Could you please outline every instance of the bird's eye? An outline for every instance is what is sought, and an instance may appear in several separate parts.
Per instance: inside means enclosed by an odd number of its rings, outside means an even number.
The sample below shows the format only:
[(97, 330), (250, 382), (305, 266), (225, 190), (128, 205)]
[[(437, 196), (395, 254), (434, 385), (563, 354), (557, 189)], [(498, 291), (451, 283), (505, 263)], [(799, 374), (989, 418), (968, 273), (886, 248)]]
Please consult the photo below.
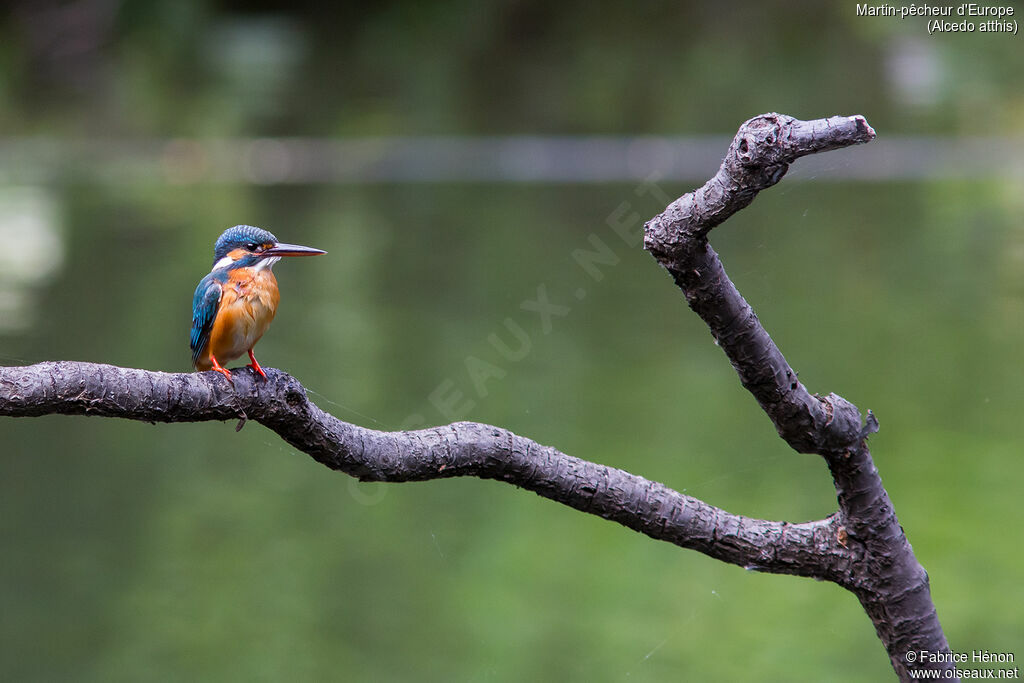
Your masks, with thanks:
[(262, 251), (261, 245), (257, 243), (250, 243), (246, 246), (249, 251), (256, 252)]

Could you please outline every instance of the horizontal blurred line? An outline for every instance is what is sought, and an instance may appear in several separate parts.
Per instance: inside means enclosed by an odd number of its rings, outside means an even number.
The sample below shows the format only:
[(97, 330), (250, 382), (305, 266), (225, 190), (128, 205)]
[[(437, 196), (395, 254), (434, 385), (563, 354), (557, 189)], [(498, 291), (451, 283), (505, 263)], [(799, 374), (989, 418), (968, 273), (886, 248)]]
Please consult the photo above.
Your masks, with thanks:
[[(643, 180), (650, 178), (701, 181), (715, 173), (732, 138), (724, 136), (659, 137), (580, 137), (513, 136), (507, 137), (394, 137), (339, 139), (300, 138), (123, 140), (67, 140), (55, 138), (0, 138), (0, 184), (40, 183), (191, 184), (215, 183), (326, 184), (397, 182), (551, 182), (596, 183)], [(914, 180), (1024, 176), (1024, 139), (980, 138), (890, 137), (847, 150), (805, 158), (795, 163), (792, 176), (808, 180)]]

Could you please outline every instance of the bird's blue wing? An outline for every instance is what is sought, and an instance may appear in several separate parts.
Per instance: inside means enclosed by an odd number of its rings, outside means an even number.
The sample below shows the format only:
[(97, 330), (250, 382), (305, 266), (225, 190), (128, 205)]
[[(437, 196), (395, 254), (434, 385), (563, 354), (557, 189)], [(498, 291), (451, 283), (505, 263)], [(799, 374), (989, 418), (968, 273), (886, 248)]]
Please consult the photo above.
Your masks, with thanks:
[(192, 322), (190, 338), (190, 347), (192, 351), (193, 365), (197, 362), (209, 339), (222, 293), (222, 286), (215, 274), (211, 273), (202, 279), (198, 285), (193, 298), (192, 315)]

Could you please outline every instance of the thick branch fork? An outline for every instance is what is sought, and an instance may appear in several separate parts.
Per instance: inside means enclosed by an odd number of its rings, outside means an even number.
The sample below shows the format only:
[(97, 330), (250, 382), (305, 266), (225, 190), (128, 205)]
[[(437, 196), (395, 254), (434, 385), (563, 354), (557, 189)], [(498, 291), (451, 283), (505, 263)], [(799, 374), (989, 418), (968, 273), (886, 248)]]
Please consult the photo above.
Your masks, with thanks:
[[(645, 247), (670, 273), (692, 309), (705, 321), (716, 341), (729, 358), (740, 379), (772, 421), (781, 437), (799, 452), (821, 454), (829, 466), (835, 484), (845, 540), (863, 554), (851, 574), (840, 583), (855, 592), (870, 617), (900, 679), (908, 681), (907, 651), (949, 652), (931, 597), (927, 574), (917, 560), (897, 518), (865, 441), (879, 426), (871, 412), (863, 420), (857, 407), (839, 396), (810, 394), (728, 276), (719, 258), (706, 239), (712, 229), (752, 202), (757, 193), (779, 182), (793, 161), (801, 156), (871, 141), (876, 134), (862, 116), (836, 117), (806, 122), (775, 113), (758, 116), (742, 124), (715, 176), (702, 187), (679, 198), (645, 225)], [(918, 665), (922, 668), (953, 669), (952, 663)]]
[(720, 560), (760, 571), (802, 575), (837, 582), (859, 558), (856, 553), (838, 542), (839, 524), (835, 517), (799, 524), (753, 519), (732, 514), (650, 480), (613, 468), (578, 459), (495, 426), (466, 422), (410, 432), (382, 432), (343, 422), (321, 410), (308, 399), (305, 389), (293, 376), (267, 367), (267, 381), (247, 369), (232, 370), (233, 386), (213, 372), (174, 374), (63, 360), (24, 367), (0, 367), (0, 415), (23, 417), (56, 413), (124, 418), (152, 422), (188, 422), (243, 419), (254, 420), (277, 432), (284, 440), (326, 466), (365, 480), (388, 482), (418, 481), (464, 476), (504, 481), (584, 512), (609, 519), (653, 538), (699, 551)]
[[(830, 580), (854, 592), (869, 615), (900, 679), (909, 681), (907, 651), (950, 652), (930, 595), (927, 575), (915, 557), (868, 450), (867, 437), (878, 429), (876, 419), (839, 396), (810, 394), (730, 279), (707, 238), (711, 230), (782, 178), (797, 157), (871, 141), (876, 135), (861, 115), (804, 121), (778, 114), (765, 114), (747, 121), (740, 128), (715, 176), (700, 188), (679, 198), (645, 225), (645, 247), (668, 270), (692, 309), (700, 316), (782, 438), (797, 451), (822, 455), (834, 479), (839, 511), (824, 520), (795, 524), (740, 517), (625, 471), (581, 460), (494, 426), (465, 422), (410, 432), (380, 432), (340, 421), (314, 405), (297, 379), (269, 368), (265, 382), (248, 369), (233, 372), (234, 386), (215, 373), (171, 374), (76, 362), (43, 363), (26, 367), (0, 367), (0, 416), (93, 415), (159, 422), (247, 419), (257, 421), (324, 465), (364, 480), (399, 482), (466, 476), (504, 481), (584, 512), (608, 519), (645, 534), (746, 568)], [(952, 675), (953, 664), (923, 661), (917, 667), (943, 669)]]

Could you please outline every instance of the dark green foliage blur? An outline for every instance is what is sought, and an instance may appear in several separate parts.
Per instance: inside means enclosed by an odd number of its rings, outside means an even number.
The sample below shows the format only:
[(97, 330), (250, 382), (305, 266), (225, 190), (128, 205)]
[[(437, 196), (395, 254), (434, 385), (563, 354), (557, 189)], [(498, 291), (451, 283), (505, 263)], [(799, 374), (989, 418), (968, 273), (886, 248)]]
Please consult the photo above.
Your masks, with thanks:
[(1019, 131), (1024, 112), (1019, 41), (1011, 34), (927, 35), (923, 20), (856, 17), (854, 2), (624, 2), (469, 0), (322, 3), (298, 2), (215, 3), (202, 0), (77, 0), (78, 12), (54, 12), (63, 3), (20, 0), (2, 22), (0, 51), (0, 125), (6, 132), (111, 135), (274, 135), (720, 133), (732, 131), (737, 122), (770, 108), (808, 119), (828, 113), (863, 112), (877, 129), (889, 132), (994, 134)]
[[(576, 681), (891, 680), (889, 661), (854, 596), (830, 584), (750, 572), (659, 542), (500, 483), (464, 479), (389, 486), (360, 484), (323, 468), (256, 424), (163, 425), (57, 416), (0, 421), (0, 679), (14, 681)], [(283, 240), (327, 249), (329, 256), (277, 265), (283, 304), (256, 356), (299, 377), (319, 405), (341, 419), (384, 430), (468, 419), (498, 424), (583, 458), (626, 469), (740, 514), (798, 521), (826, 516), (836, 508), (830, 477), (820, 460), (787, 450), (670, 280), (638, 245), (627, 245), (607, 224), (624, 201), (642, 222), (663, 207), (631, 184), (120, 185), (101, 181), (0, 187), (0, 248), (33, 244), (39, 277), (13, 280), (18, 255), (0, 263), (0, 365), (76, 359), (175, 372), (188, 371), (189, 302), (221, 229), (240, 222), (265, 226)], [(732, 134), (744, 118), (773, 109), (802, 117), (863, 113), (881, 134), (1020, 135), (1024, 114), (1021, 43), (1011, 35), (929, 36), (915, 22), (855, 18), (854, 3), (371, 2), (348, 4), (132, 1), (81, 3), (85, 23), (54, 38), (53, 4), (22, 2), (0, 21), (0, 128), (6, 137), (131, 139), (189, 137), (541, 134)], [(927, 182), (783, 182), (712, 234), (727, 269), (811, 391), (839, 393), (880, 418), (872, 450), (910, 541), (931, 577), (933, 595), (953, 650), (1023, 651), (1020, 529), (1022, 338), (1024, 334), (1024, 210), (1019, 177)], [(937, 81), (909, 95), (887, 71), (906, 40), (943, 68)], [(545, 334), (538, 317), (520, 306), (541, 288), (571, 310)], [(528, 332), (531, 349), (521, 361), (504, 360), (487, 340), (493, 332), (511, 343), (506, 318)], [(595, 281), (572, 256), (602, 239), (619, 259)], [(472, 405), (448, 415), (430, 397), (443, 385)], [(466, 359), (492, 363), (501, 375), (475, 386)], [(673, 198), (703, 181), (660, 185)]]

